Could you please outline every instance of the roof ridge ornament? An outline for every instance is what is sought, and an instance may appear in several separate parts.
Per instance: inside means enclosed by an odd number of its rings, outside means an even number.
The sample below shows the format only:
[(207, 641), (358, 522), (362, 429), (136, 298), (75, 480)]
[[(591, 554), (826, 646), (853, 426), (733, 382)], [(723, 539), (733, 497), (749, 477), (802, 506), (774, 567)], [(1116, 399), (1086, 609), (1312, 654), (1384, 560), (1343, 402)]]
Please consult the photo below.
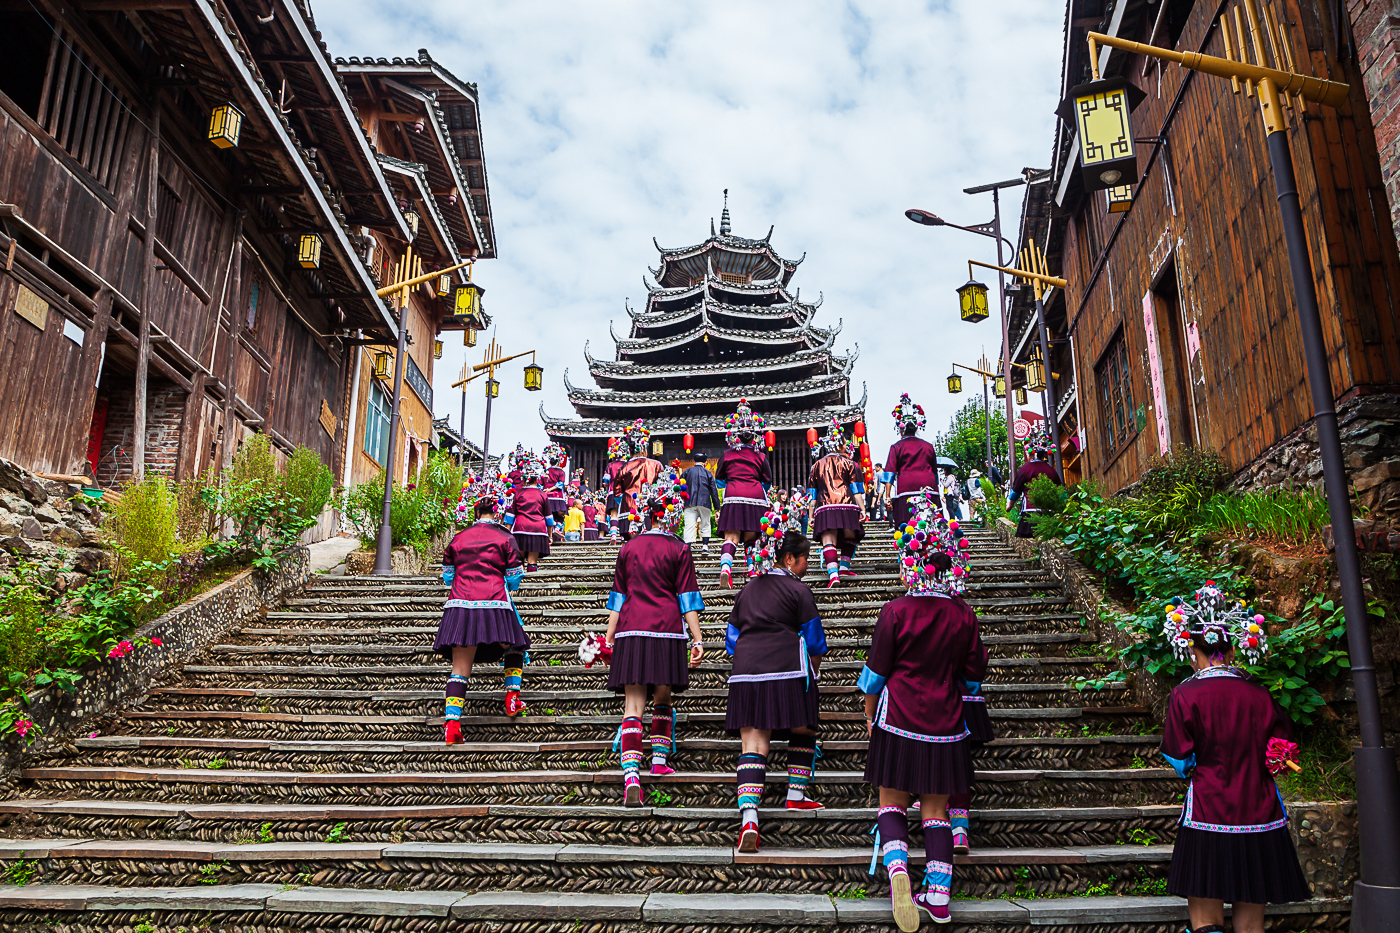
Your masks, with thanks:
[(727, 204), (728, 189), (724, 188), (724, 205), (721, 217), (720, 234), (727, 237), (731, 232), (731, 222), (729, 210)]

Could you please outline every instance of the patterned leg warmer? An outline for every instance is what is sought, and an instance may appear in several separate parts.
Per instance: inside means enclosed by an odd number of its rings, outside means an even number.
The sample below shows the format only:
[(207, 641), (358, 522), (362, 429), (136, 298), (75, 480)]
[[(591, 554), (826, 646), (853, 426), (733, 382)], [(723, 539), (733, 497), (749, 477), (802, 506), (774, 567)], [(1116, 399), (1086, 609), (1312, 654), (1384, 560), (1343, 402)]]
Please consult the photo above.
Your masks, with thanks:
[(951, 826), (954, 848), (961, 847), (965, 849), (969, 846), (970, 828), (969, 814), (970, 804), (970, 794), (956, 794), (949, 796), (947, 805)]
[(793, 734), (789, 738), (787, 757), (788, 783), (787, 801), (801, 801), (807, 798), (807, 793), (813, 781), (816, 750), (816, 736)]
[(668, 757), (674, 750), (674, 711), (672, 707), (658, 704), (653, 707), (650, 734), (652, 757), (652, 774), (673, 773), (668, 766)]
[(721, 546), (720, 567), (721, 574), (732, 572), (732, 566), (737, 548), (735, 543), (726, 540)]
[(755, 753), (742, 753), (739, 758), (736, 774), (737, 782), (737, 801), (742, 823), (757, 822), (757, 814), (764, 788), (767, 761), (766, 756)]
[(877, 817), (877, 823), (881, 844), (882, 861), (889, 875), (899, 871), (907, 873), (908, 863), (909, 837), (906, 810), (904, 806), (886, 806), (879, 809)]
[(622, 770), (633, 775), (637, 774), (640, 770), (643, 759), (642, 744), (642, 722), (640, 717), (627, 717), (622, 720), (620, 739), (620, 758)]
[(609, 536), (614, 539), (617, 539), (620, 535), (619, 518), (614, 517), (609, 519)]
[(825, 568), (829, 578), (834, 578), (838, 576), (840, 567), (837, 548), (832, 545), (823, 546), (823, 560)]
[(950, 903), (953, 865), (953, 840), (950, 822), (946, 819), (927, 819), (922, 822), (927, 861), (924, 882), (929, 902), (935, 905), (944, 905)]
[(460, 720), (465, 702), (465, 696), (468, 682), (468, 678), (460, 675), (452, 675), (448, 678), (445, 690), (445, 716), (447, 720)]
[(508, 651), (503, 657), (502, 663), (504, 670), (504, 683), (506, 691), (520, 691), (523, 686), (523, 673), (524, 653), (519, 651)]
[(840, 571), (847, 572), (851, 571), (853, 557), (857, 547), (857, 542), (853, 541), (841, 541), (839, 548), (840, 553), (839, 566)]

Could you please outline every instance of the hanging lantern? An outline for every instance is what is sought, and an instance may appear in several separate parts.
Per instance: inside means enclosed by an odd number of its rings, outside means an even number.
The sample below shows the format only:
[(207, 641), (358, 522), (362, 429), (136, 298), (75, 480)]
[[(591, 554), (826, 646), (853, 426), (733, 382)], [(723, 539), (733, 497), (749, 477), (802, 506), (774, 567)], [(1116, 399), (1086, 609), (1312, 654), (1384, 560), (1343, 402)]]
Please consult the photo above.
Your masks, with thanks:
[(499, 397), (500, 384), (499, 381), (488, 377), (486, 385), (486, 397), (493, 399)]
[(1028, 403), (1028, 395), (1025, 386), (1015, 388), (1015, 400), (1017, 404), (1023, 406)]
[(1145, 95), (1124, 77), (1093, 81), (1073, 88), (1057, 112), (1077, 129), (1080, 142), (1080, 159), (1083, 187), (1088, 192), (1130, 185), (1138, 180), (1137, 156), (1134, 148), (1130, 112)]
[(683, 451), (687, 454), (692, 453), (694, 448), (694, 438), (692, 434), (686, 432), (683, 436), (682, 442), (683, 444)]
[(774, 431), (770, 430), (765, 432), (764, 437), (765, 444), (768, 451), (773, 451), (776, 445), (776, 436)]
[(485, 290), (471, 281), (457, 285), (454, 298), (454, 316), (460, 319), (464, 319), (469, 325), (476, 322), (481, 309), (481, 299)]
[(858, 439), (864, 438), (866, 435), (866, 428), (862, 420), (857, 420), (853, 426), (853, 436)]
[(243, 114), (231, 104), (227, 103), (212, 108), (208, 139), (216, 146), (222, 149), (238, 147), (243, 119)]
[(448, 297), (452, 292), (452, 278), (450, 272), (440, 276), (437, 281), (436, 294), (440, 297)]
[(875, 478), (870, 453), (870, 448), (868, 442), (862, 442), (859, 446), (859, 455), (866, 485), (873, 487)]
[(464, 346), (469, 347), (475, 347), (477, 344), (477, 330), (469, 326), (464, 329)]
[(1107, 188), (1107, 213), (1122, 213), (1128, 211), (1133, 201), (1133, 188), (1131, 184)]
[(818, 440), (818, 432), (816, 428), (812, 427), (807, 430), (806, 434), (806, 438), (809, 448), (815, 446)]
[(435, 339), (433, 342), (434, 355), (434, 359), (441, 359), (443, 352), (443, 341), (439, 339)]
[(962, 377), (954, 371), (947, 380), (949, 394), (960, 394), (962, 391)]
[(999, 373), (994, 377), (993, 393), (995, 398), (1003, 400), (1006, 396), (1006, 379), (1003, 374)]
[(404, 213), (404, 219), (409, 229), (409, 237), (410, 241), (416, 239), (420, 224), (420, 215), (415, 211), (410, 209)]
[(374, 376), (381, 378), (387, 378), (390, 373), (390, 366), (393, 358), (391, 354), (387, 352), (380, 352), (374, 356)]
[(664, 451), (664, 443), (660, 438), (652, 440), (651, 449), (652, 455), (658, 457), (663, 455)]
[(529, 391), (538, 391), (542, 390), (542, 385), (543, 367), (542, 367), (533, 362), (524, 367), (524, 388)]
[(315, 269), (319, 267), (322, 245), (322, 238), (317, 234), (311, 233), (300, 236), (298, 255), (298, 262), (304, 269)]
[(1034, 358), (1026, 363), (1026, 385), (1031, 391), (1040, 392), (1046, 388), (1045, 371), (1044, 363), (1039, 359)]
[(989, 315), (988, 294), (987, 286), (983, 284), (970, 279), (965, 285), (957, 289), (960, 299), (960, 305), (961, 319), (966, 322), (976, 323), (986, 319)]

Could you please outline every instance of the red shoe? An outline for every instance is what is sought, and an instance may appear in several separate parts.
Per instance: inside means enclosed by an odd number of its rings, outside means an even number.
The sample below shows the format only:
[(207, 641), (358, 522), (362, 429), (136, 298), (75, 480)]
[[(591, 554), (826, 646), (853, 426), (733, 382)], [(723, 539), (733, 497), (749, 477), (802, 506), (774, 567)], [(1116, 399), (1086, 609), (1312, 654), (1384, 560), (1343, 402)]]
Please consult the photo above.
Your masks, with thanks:
[(732, 572), (727, 568), (722, 568), (720, 572), (720, 578), (721, 582), (725, 588), (732, 588)]
[(790, 799), (786, 803), (787, 809), (792, 810), (817, 810), (824, 809), (824, 805), (816, 801), (809, 798), (795, 801)]
[(853, 577), (858, 576), (857, 572), (850, 568), (841, 568), (839, 571), (839, 576), (846, 577)]
[(448, 719), (445, 724), (445, 744), (450, 745), (460, 744), (463, 741), (459, 722), (454, 719)]
[(827, 585), (827, 589), (834, 588), (838, 585), (839, 579), (839, 575), (830, 577)]
[(738, 851), (742, 853), (755, 853), (759, 851), (760, 843), (760, 836), (758, 826), (754, 821), (743, 824), (738, 843)]
[(968, 832), (960, 827), (953, 829), (953, 849), (955, 854), (968, 854), (970, 851), (970, 842)]
[(642, 788), (639, 776), (634, 773), (630, 772), (624, 777), (624, 795), (623, 806), (628, 807), (640, 807), (642, 803)]
[(929, 914), (930, 918), (937, 924), (945, 924), (951, 921), (950, 904), (935, 905), (929, 902), (930, 895), (926, 892), (914, 895), (913, 901), (917, 908)]
[(675, 769), (670, 767), (667, 765), (662, 765), (652, 764), (650, 772), (653, 776), (661, 776), (674, 774), (676, 773)]
[(504, 706), (507, 717), (516, 717), (528, 707), (521, 699), (519, 691), (515, 690), (511, 690), (506, 693)]

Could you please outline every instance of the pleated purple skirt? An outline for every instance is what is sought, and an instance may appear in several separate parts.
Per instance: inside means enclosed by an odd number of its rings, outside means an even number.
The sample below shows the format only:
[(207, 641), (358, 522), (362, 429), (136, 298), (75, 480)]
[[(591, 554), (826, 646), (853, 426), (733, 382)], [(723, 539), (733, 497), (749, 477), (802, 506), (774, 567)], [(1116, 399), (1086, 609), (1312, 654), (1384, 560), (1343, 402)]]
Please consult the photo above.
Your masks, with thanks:
[(1232, 903), (1268, 904), (1309, 900), (1311, 895), (1287, 826), (1259, 833), (1222, 833), (1183, 827), (1178, 827), (1166, 890), (1175, 896), (1217, 899)]
[(753, 728), (783, 732), (795, 728), (819, 728), (819, 695), (817, 682), (802, 677), (770, 681), (729, 683), (725, 727), (730, 735), (737, 735), (741, 728)]
[(761, 531), (761, 521), (766, 511), (765, 507), (755, 504), (736, 502), (724, 502), (719, 515), (717, 527), (720, 533), (728, 531), (757, 533)]
[(970, 733), (969, 741), (976, 747), (995, 738), (995, 732), (988, 713), (985, 700), (981, 697), (963, 697), (963, 712), (966, 725)]
[(949, 742), (927, 742), (901, 737), (877, 727), (871, 733), (864, 779), (871, 785), (916, 794), (946, 794), (967, 793), (972, 786), (974, 773), (969, 743), (965, 740)]
[(628, 684), (645, 684), (649, 689), (658, 686), (670, 686), (676, 695), (688, 689), (689, 679), (688, 657), (689, 653), (689, 638), (664, 638), (632, 635), (616, 638), (609, 668), (608, 688), (620, 694)]
[(901, 527), (907, 524), (912, 512), (908, 497), (891, 496), (889, 509), (891, 525), (895, 528)]
[(528, 650), (531, 644), (530, 639), (521, 626), (515, 612), (507, 609), (500, 609), (451, 607), (444, 610), (434, 644), (434, 651), (450, 661), (453, 646), (478, 646), (473, 663), (488, 663), (498, 660), (509, 650)]
[(583, 533), (582, 540), (586, 542), (599, 540), (600, 536), (599, 530), (595, 527), (583, 527)]
[(568, 503), (566, 498), (556, 498), (552, 497), (547, 500), (547, 507), (548, 511), (556, 515), (561, 515), (568, 511)]
[(812, 537), (817, 538), (825, 531), (838, 531), (842, 539), (860, 541), (864, 536), (864, 527), (860, 521), (860, 511), (858, 507), (819, 507), (815, 513)]
[(537, 534), (518, 532), (514, 532), (513, 535), (522, 557), (526, 557), (529, 553), (536, 553), (542, 558), (550, 555), (550, 536), (546, 534)]

